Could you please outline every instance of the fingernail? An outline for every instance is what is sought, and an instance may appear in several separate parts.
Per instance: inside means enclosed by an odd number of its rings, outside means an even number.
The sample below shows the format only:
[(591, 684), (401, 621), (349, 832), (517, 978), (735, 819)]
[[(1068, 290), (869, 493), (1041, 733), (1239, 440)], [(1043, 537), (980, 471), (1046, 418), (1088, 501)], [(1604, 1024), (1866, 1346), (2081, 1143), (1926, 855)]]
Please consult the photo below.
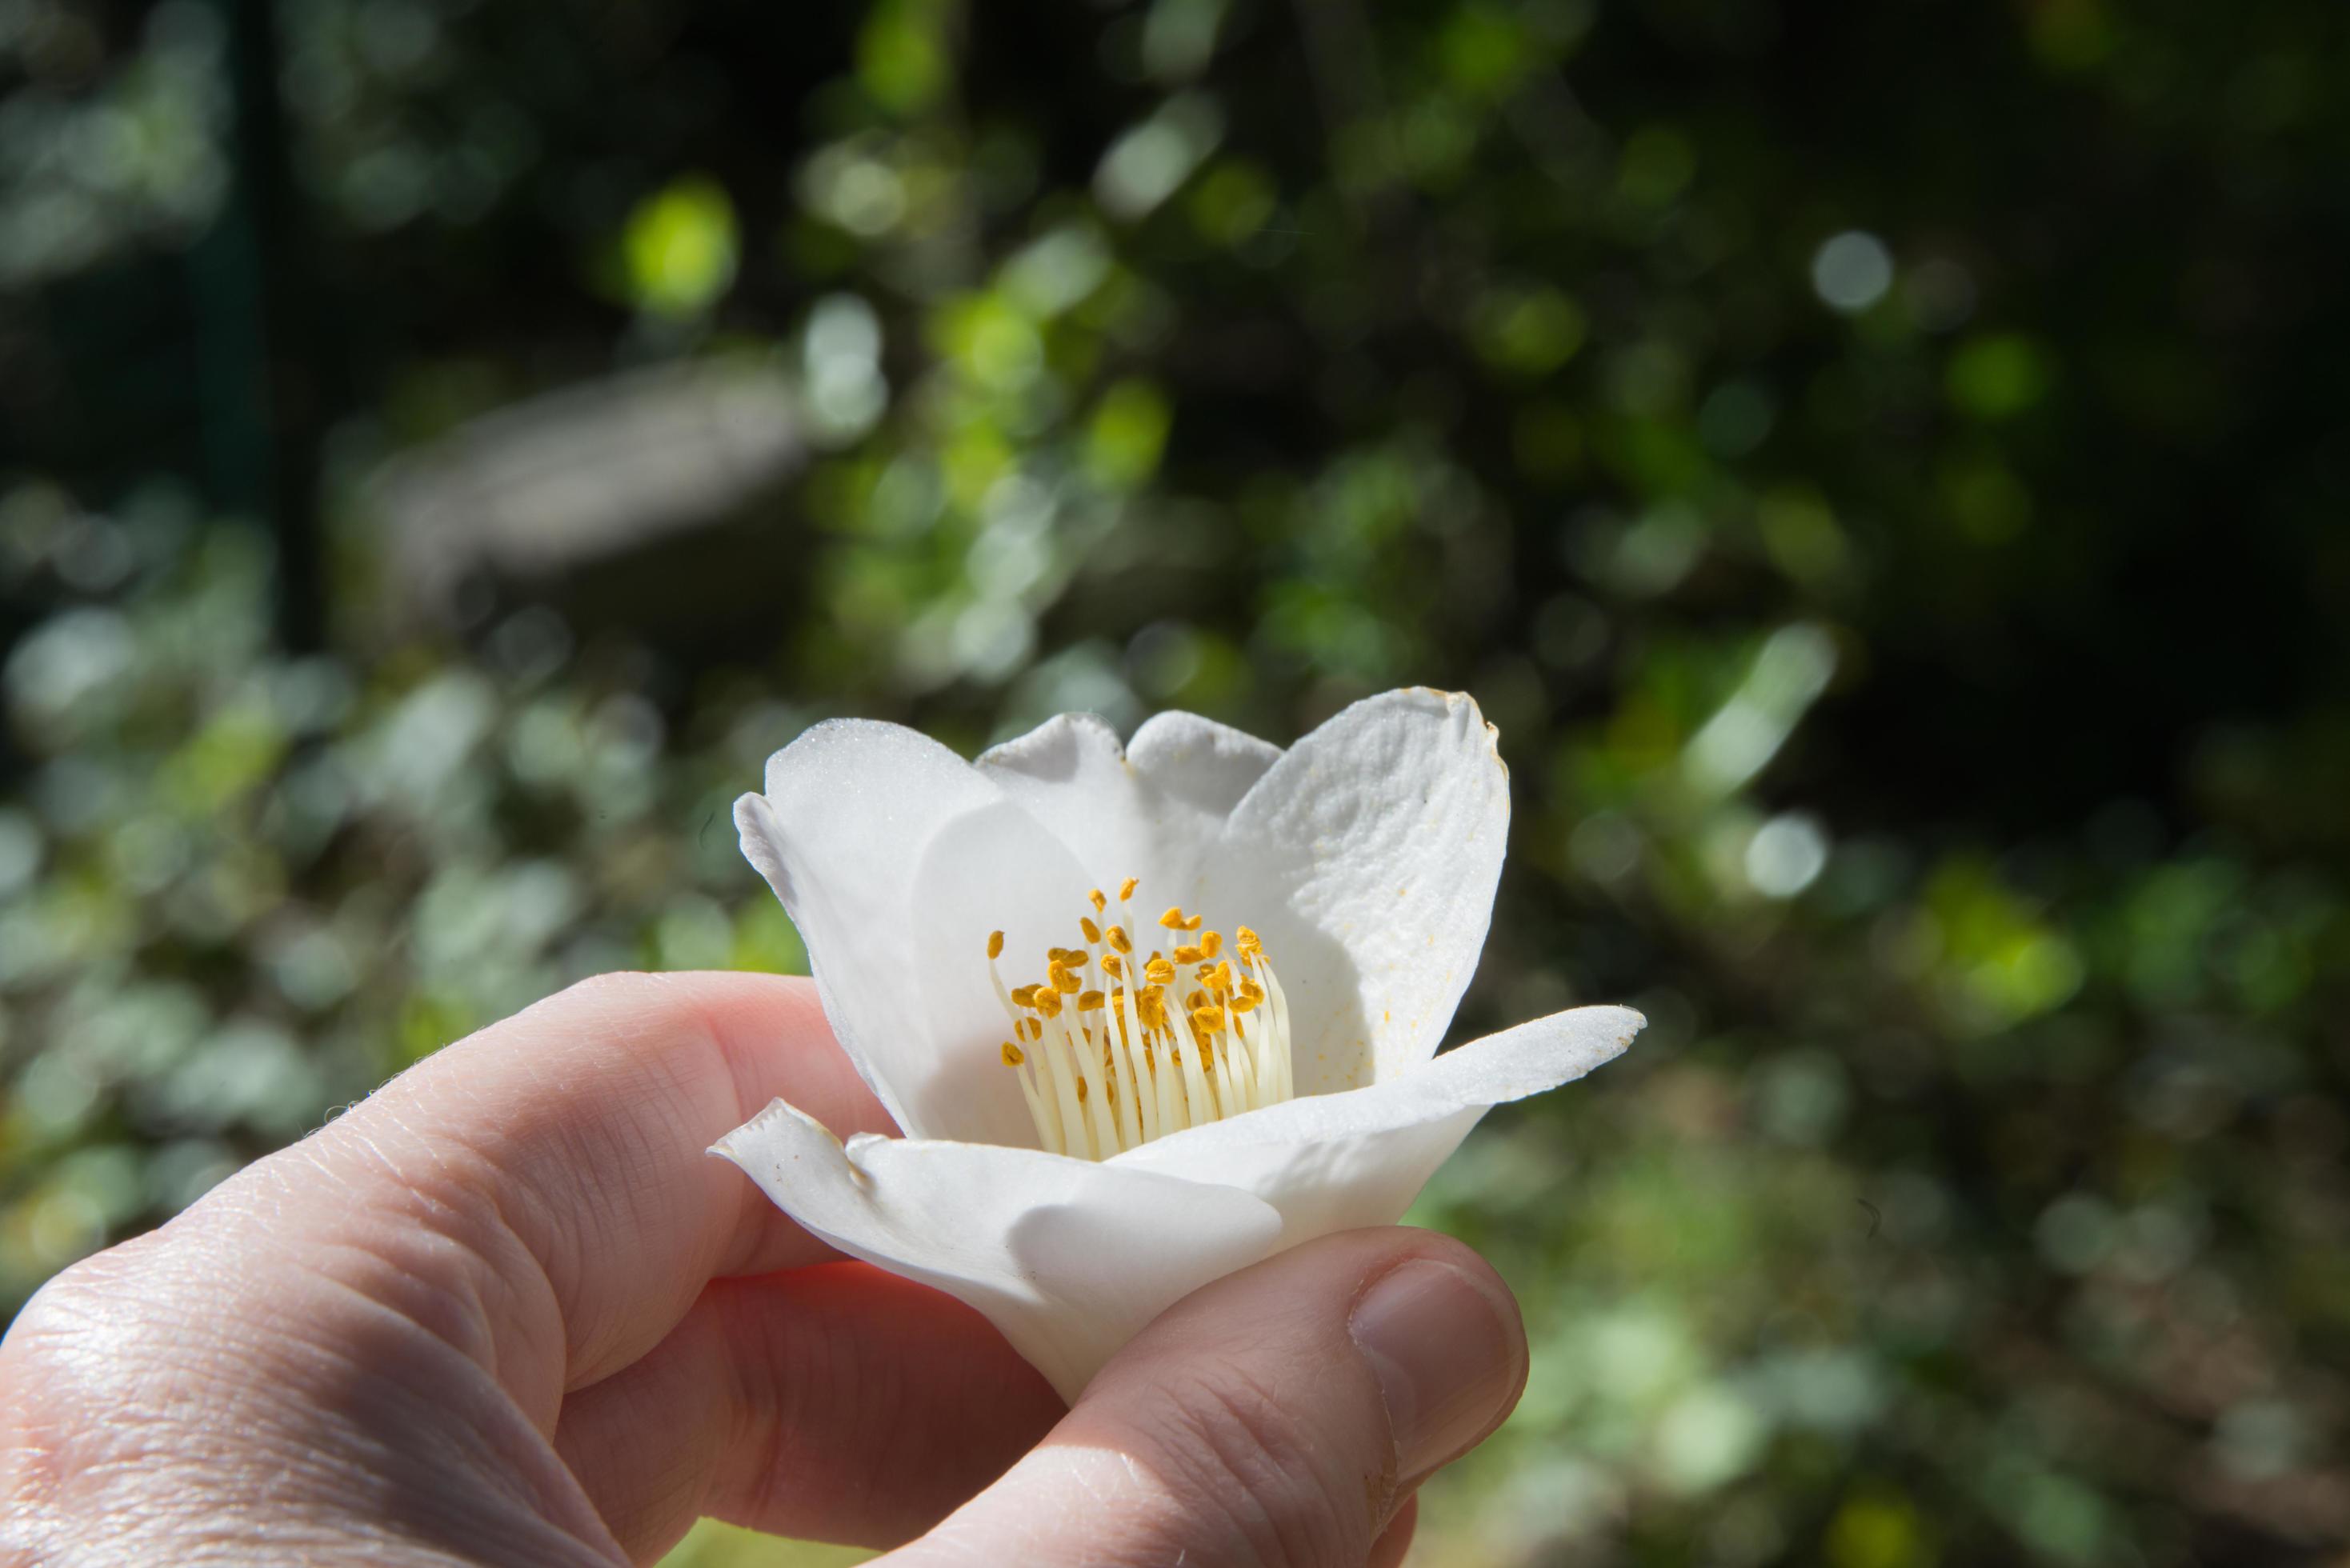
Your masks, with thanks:
[(1378, 1379), (1399, 1447), (1399, 1476), (1410, 1477), (1455, 1457), (1495, 1423), (1517, 1388), (1518, 1336), (1491, 1297), (1459, 1269), (1434, 1260), (1413, 1260), (1378, 1278), (1357, 1303), (1349, 1320), (1349, 1332)]

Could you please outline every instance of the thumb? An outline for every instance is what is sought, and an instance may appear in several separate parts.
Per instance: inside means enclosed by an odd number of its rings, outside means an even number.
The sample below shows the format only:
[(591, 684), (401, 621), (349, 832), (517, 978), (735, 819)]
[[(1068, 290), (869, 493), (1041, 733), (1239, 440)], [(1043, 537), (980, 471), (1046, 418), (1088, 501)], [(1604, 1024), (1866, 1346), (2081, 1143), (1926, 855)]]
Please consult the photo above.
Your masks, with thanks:
[(1108, 1364), (1048, 1438), (986, 1491), (888, 1562), (894, 1568), (1014, 1563), (1052, 1568), (1186, 1563), (1200, 1568), (1357, 1568), (1399, 1563), (1410, 1529), (1412, 1488), (1489, 1434), (1515, 1402), (1525, 1380), (1526, 1351), (1517, 1307), (1497, 1275), (1463, 1245), (1426, 1231), (1387, 1228), (1325, 1237), (1209, 1285), (1172, 1307)]

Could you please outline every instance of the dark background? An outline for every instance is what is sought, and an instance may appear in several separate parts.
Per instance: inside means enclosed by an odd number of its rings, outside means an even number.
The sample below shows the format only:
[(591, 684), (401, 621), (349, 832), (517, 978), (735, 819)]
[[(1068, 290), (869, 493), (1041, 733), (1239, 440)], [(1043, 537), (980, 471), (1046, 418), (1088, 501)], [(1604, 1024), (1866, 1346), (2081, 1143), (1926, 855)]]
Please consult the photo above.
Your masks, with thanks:
[(800, 968), (796, 938), (735, 853), (724, 810), (774, 746), (830, 712), (899, 718), (970, 751), (1059, 710), (1198, 709), (1285, 742), (1353, 698), (1401, 682), (1468, 689), (1500, 725), (1515, 789), (1513, 856), (1465, 1033), (1580, 1000), (1631, 1001), (1654, 1021), (1634, 1055), (1586, 1085), (1491, 1119), (1422, 1210), (1487, 1248), (1522, 1292), (1539, 1349), (1527, 1405), (1500, 1439), (1434, 1490), (1418, 1563), (2320, 1564), (2347, 1552), (2350, 890), (2350, 12), (2321, 3), (1170, 0), (803, 5), (609, 0), (0, 1), (0, 1297), (162, 1216), (416, 1056), (581, 974), (620, 965)]

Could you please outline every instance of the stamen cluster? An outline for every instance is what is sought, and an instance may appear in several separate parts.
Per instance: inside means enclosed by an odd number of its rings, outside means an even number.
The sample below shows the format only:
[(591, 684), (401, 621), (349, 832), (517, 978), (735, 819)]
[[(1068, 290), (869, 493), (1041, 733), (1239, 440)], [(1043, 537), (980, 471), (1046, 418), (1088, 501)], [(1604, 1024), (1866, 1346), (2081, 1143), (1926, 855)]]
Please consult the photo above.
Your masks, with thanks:
[(1139, 952), (1127, 911), (1139, 880), (1128, 877), (1118, 890), (1116, 916), (1100, 888), (1089, 894), (1094, 914), (1077, 920), (1086, 946), (1047, 949), (1045, 980), (1008, 989), (996, 967), (1005, 939), (1000, 930), (988, 939), (989, 971), (1014, 1033), (1001, 1047), (1002, 1061), (1016, 1072), (1044, 1149), (1098, 1160), (1169, 1134), (1288, 1099), (1294, 1091), (1287, 1005), (1261, 940), (1251, 928), (1237, 925), (1229, 946), (1221, 932), (1202, 929), (1203, 917), (1170, 906), (1157, 920), (1168, 947)]

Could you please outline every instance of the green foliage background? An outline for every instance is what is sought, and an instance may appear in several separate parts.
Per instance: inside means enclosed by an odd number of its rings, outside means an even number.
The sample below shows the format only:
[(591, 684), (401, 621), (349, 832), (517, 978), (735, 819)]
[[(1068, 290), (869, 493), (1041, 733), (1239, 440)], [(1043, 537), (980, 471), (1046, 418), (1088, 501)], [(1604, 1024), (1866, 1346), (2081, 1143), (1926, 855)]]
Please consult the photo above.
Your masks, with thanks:
[[(799, 944), (723, 826), (767, 753), (826, 713), (896, 717), (970, 751), (1061, 710), (1195, 709), (1285, 741), (1355, 697), (1400, 682), (1468, 689), (1501, 727), (1517, 811), (1495, 929), (1459, 1033), (1586, 1000), (1627, 1000), (1653, 1020), (1636, 1053), (1584, 1085), (1489, 1119), (1419, 1215), (1483, 1246), (1521, 1291), (1537, 1347), (1534, 1386), (1501, 1438), (1430, 1489), (1421, 1563), (2304, 1563), (2350, 1551), (2345, 960), (2350, 960), (2350, 420), (2344, 393), (2350, 32), (2333, 5), (1956, 0), (882, 0), (871, 5), (312, 0), (278, 8), (274, 61), (202, 1), (0, 0), (0, 1298), (169, 1213), (418, 1056), (580, 975), (617, 966), (800, 968)], [(399, 483), (563, 388), (657, 385), (678, 367), (776, 389), (800, 455), (613, 569), (495, 568), (438, 599), (413, 590)], [(657, 452), (563, 458), (586, 498), (667, 495)], [(692, 1562), (766, 1561), (756, 1543), (707, 1535)]]

